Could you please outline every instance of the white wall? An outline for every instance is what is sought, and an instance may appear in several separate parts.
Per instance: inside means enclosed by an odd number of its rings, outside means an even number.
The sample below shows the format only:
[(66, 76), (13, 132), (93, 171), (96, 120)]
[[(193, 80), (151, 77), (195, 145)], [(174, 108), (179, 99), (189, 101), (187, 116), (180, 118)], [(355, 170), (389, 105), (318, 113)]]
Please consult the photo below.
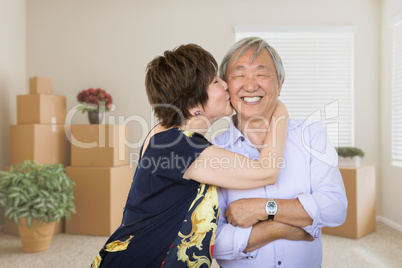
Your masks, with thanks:
[[(0, 0), (0, 95), (0, 157), (0, 169), (3, 170), (5, 166), (9, 165), (9, 124), (16, 124), (16, 94), (25, 94), (26, 90), (26, 25), (25, 0)], [(3, 218), (3, 214), (0, 206), (0, 226), (2, 226)]]
[[(353, 26), (357, 28), (355, 43), (355, 145), (363, 149), (366, 153), (363, 164), (377, 166), (378, 200), (383, 199), (382, 170), (380, 166), (380, 126), (380, 84), (381, 0), (341, 0), (337, 1), (323, 0), (259, 0), (245, 1), (241, 0), (199, 1), (177, 0), (132, 1), (122, 0), (74, 0), (66, 1), (44, 0), (27, 1), (27, 77), (37, 75), (53, 77), (56, 94), (67, 96), (67, 107), (70, 108), (77, 104), (75, 99), (78, 91), (91, 87), (102, 87), (113, 95), (116, 110), (107, 116), (124, 116), (139, 115), (149, 121), (152, 116), (144, 90), (144, 78), (146, 64), (157, 55), (180, 44), (193, 42), (199, 44), (214, 54), (219, 62), (226, 51), (234, 41), (234, 25), (265, 25), (292, 26), (296, 25)], [(129, 142), (137, 142), (144, 138), (139, 124), (133, 119), (129, 125)], [(87, 123), (86, 118), (79, 113), (73, 116), (73, 123)], [(377, 213), (381, 215), (385, 212), (381, 201)], [(387, 192), (387, 199), (397, 198), (398, 194), (391, 195)], [(387, 210), (399, 210), (398, 206), (391, 206)], [(150, 126), (146, 126), (143, 131), (147, 132)], [(402, 218), (397, 221), (402, 225)]]
[[(378, 146), (378, 104), (379, 70), (378, 66), (379, 52), (379, 26), (378, 1), (372, 0), (339, 1), (319, 0), (300, 1), (296, 0), (274, 1), (242, 1), (238, 0), (206, 1), (188, 1), (184, 0), (162, 1), (125, 1), (74, 0), (68, 1), (37, 0), (27, 2), (28, 14), (28, 76), (40, 75), (53, 77), (56, 94), (66, 95), (69, 108), (77, 104), (75, 97), (79, 90), (91, 87), (101, 87), (111, 92), (117, 107), (116, 111), (107, 115), (122, 115), (127, 116), (135, 114), (150, 118), (150, 111), (144, 88), (145, 67), (152, 58), (166, 50), (181, 44), (192, 42), (199, 44), (214, 54), (219, 62), (234, 40), (234, 25), (351, 25), (357, 27), (355, 56), (356, 86), (356, 145), (367, 151), (366, 164), (377, 164)], [(138, 141), (141, 137), (137, 124), (132, 122), (131, 141)], [(73, 122), (86, 122), (84, 115), (76, 114)], [(371, 119), (370, 125), (357, 119), (364, 116)]]
[(381, 74), (382, 80), (380, 92), (381, 92), (381, 123), (380, 127), (381, 139), (381, 189), (380, 188), (382, 199), (380, 204), (382, 211), (382, 216), (399, 226), (402, 231), (402, 215), (401, 211), (402, 199), (401, 190), (402, 192), (402, 167), (392, 166), (391, 161), (392, 152), (391, 141), (391, 127), (392, 79), (392, 34), (390, 24), (391, 20), (402, 13), (402, 2), (398, 0), (383, 0), (382, 16), (381, 55)]

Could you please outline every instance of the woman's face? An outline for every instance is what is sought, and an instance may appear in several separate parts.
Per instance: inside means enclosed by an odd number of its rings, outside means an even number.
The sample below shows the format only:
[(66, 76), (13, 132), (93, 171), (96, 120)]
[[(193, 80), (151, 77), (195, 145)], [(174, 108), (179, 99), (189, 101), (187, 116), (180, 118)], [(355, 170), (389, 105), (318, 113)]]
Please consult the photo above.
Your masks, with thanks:
[(207, 90), (208, 94), (208, 100), (204, 108), (201, 112), (201, 115), (207, 118), (212, 122), (213, 122), (224, 116), (230, 116), (233, 112), (230, 102), (230, 97), (228, 91), (227, 92), (228, 87), (226, 82), (221, 79), (217, 74), (213, 81), (209, 86)]

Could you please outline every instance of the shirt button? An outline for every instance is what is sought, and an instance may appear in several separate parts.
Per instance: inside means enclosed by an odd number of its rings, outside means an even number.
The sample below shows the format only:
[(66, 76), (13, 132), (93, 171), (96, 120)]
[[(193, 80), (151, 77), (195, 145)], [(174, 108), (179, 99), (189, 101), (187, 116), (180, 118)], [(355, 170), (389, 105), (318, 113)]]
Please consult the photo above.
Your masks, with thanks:
[(281, 261), (278, 261), (278, 265), (281, 265)]
[(242, 137), (241, 135), (240, 139), (243, 143), (245, 139), (243, 136)]

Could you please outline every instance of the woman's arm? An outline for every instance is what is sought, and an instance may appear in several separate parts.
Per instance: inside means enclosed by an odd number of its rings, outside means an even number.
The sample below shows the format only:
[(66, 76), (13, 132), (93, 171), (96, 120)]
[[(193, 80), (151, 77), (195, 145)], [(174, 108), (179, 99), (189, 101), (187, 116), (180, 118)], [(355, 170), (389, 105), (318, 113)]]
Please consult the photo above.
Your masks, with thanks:
[(259, 159), (255, 160), (250, 159), (242, 155), (231, 152), (216, 146), (211, 146), (204, 150), (200, 156), (189, 166), (183, 177), (203, 183), (210, 184), (233, 189), (247, 189), (260, 187), (275, 184), (280, 171), (281, 163), (284, 155), (288, 123), (288, 112), (285, 105), (279, 101), (269, 123), (269, 130), (264, 142), (264, 146), (261, 151)]

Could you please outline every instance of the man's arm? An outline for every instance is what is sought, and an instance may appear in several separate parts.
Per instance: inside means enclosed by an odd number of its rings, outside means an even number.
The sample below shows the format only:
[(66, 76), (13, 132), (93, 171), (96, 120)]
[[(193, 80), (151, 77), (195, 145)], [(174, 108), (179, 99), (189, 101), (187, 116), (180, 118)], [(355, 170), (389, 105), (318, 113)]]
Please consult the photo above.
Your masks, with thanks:
[[(260, 221), (264, 221), (268, 219), (268, 216), (265, 209), (267, 199), (263, 198), (252, 198), (248, 199), (241, 199), (231, 203), (226, 210), (225, 214), (227, 221), (233, 225), (245, 228), (255, 224)], [(274, 220), (278, 222), (298, 227), (305, 227), (311, 225), (313, 221), (303, 207), (299, 200), (297, 198), (293, 199), (275, 199), (278, 209), (276, 214)]]
[(309, 145), (311, 158), (310, 162), (311, 176), (310, 180), (311, 184), (311, 192), (297, 195), (297, 197), (307, 212), (313, 220), (312, 225), (303, 229), (317, 238), (320, 234), (321, 227), (334, 227), (343, 224), (346, 218), (347, 208), (348, 204), (343, 180), (338, 167), (338, 156), (334, 147), (331, 143), (325, 130), (320, 123), (313, 123), (305, 121), (306, 126), (304, 127), (308, 132), (310, 143)]
[(315, 239), (305, 231), (302, 228), (274, 221), (261, 221), (254, 225), (252, 228), (249, 240), (244, 252), (248, 252), (253, 251), (273, 241), (280, 239), (284, 239), (296, 241), (312, 241)]
[(219, 213), (219, 222), (216, 234), (214, 250), (214, 258), (218, 260), (231, 260), (247, 258), (247, 257), (255, 255), (257, 253), (249, 252), (245, 253), (244, 250), (247, 246), (251, 231), (251, 227), (245, 228), (236, 227), (227, 222), (225, 215), (225, 211), (228, 203), (227, 199), (228, 189), (225, 189), (218, 187)]
[[(214, 250), (214, 258), (224, 260), (242, 259), (251, 256), (255, 256), (256, 252), (253, 251), (258, 248), (275, 240), (281, 239), (285, 239), (297, 241), (301, 240), (308, 241), (312, 241), (313, 237), (299, 227), (281, 223), (277, 221), (262, 221), (251, 227), (243, 228), (228, 223), (225, 214), (227, 203), (227, 196), (226, 198), (227, 189), (218, 188), (218, 193), (220, 215)], [(266, 213), (264, 208), (262, 212)], [(266, 201), (263, 206), (265, 206)]]
[[(308, 128), (308, 133), (310, 142), (309, 146), (311, 157), (310, 170), (311, 168), (311, 176), (310, 180), (311, 188), (311, 193), (301, 193), (294, 199), (276, 199), (278, 206), (278, 211), (273, 220), (288, 224), (301, 227), (315, 238), (319, 236), (320, 232), (320, 228), (327, 226), (331, 227), (338, 226), (345, 221), (347, 208), (347, 201), (343, 181), (337, 166), (337, 155), (326, 134), (325, 130), (317, 123), (316, 125)], [(232, 224), (244, 227), (253, 225), (259, 221), (266, 220), (267, 216), (264, 210), (266, 199), (244, 199), (232, 202), (226, 211), (227, 221)]]

